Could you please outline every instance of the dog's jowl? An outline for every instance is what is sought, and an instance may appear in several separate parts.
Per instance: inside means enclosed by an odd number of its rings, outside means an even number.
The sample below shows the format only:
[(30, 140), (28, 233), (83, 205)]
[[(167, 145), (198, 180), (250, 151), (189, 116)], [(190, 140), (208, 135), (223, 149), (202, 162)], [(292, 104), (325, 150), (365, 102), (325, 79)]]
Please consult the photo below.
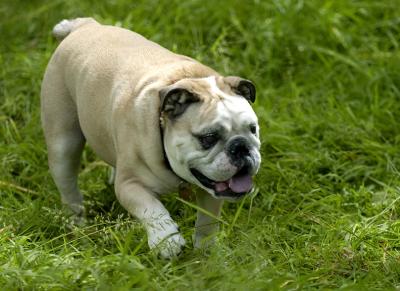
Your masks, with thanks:
[[(186, 56), (175, 54), (138, 34), (122, 28), (102, 25), (90, 18), (80, 18), (72, 20), (64, 20), (54, 27), (53, 33), (61, 41), (49, 63), (43, 80), (41, 96), (42, 123), (47, 144), (49, 167), (63, 202), (73, 211), (76, 220), (82, 219), (84, 215), (82, 196), (78, 188), (77, 179), (81, 154), (86, 141), (100, 158), (115, 168), (115, 190), (117, 198), (123, 207), (142, 222), (147, 232), (149, 246), (158, 250), (163, 257), (170, 257), (179, 254), (185, 241), (167, 210), (158, 199), (159, 195), (174, 192), (182, 182), (194, 184), (201, 188), (196, 194), (198, 206), (206, 211), (198, 211), (194, 241), (195, 246), (199, 247), (212, 241), (218, 227), (215, 221), (224, 200), (237, 200), (250, 192), (253, 187), (252, 177), (257, 173), (261, 162), (258, 120), (250, 104), (255, 101), (255, 87), (249, 80), (231, 76), (224, 77), (212, 69)], [(211, 213), (214, 217), (206, 216), (205, 212)]]

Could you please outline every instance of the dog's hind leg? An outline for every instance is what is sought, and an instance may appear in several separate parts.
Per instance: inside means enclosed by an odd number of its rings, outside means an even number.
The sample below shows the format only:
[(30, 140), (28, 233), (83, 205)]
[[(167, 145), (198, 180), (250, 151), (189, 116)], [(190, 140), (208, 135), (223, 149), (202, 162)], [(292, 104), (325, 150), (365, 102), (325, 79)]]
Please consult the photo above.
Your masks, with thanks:
[[(216, 235), (219, 229), (219, 224), (218, 219), (220, 215), (221, 209), (223, 204), (223, 200), (213, 198), (210, 194), (207, 193), (201, 189), (196, 192), (196, 198), (199, 208), (206, 211), (197, 210), (197, 219), (195, 225), (195, 233), (193, 238), (194, 244), (196, 248), (206, 247), (213, 244), (216, 239)], [(212, 216), (205, 213), (209, 212)]]
[(60, 74), (49, 66), (42, 84), (41, 103), (41, 115), (48, 153), (48, 161), (51, 174), (58, 189), (61, 194), (62, 202), (70, 208), (73, 212), (75, 221), (79, 223), (82, 222), (84, 216), (83, 199), (82, 195), (79, 190), (77, 181), (81, 155), (85, 143), (85, 139), (80, 127), (76, 107), (63, 82)]

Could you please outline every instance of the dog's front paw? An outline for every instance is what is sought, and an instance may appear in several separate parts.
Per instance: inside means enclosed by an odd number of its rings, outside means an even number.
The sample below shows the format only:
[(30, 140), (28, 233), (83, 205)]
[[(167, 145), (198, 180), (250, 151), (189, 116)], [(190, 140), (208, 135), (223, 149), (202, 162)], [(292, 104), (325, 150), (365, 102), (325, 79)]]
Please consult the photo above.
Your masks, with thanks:
[(159, 224), (158, 227), (152, 227), (148, 229), (148, 242), (150, 249), (154, 249), (159, 252), (160, 256), (167, 259), (170, 258), (175, 257), (181, 253), (182, 247), (186, 244), (185, 240), (179, 232), (176, 225), (172, 220), (167, 223)]
[(181, 234), (177, 233), (170, 236), (162, 240), (156, 247), (158, 248), (160, 256), (163, 258), (167, 259), (172, 258), (177, 256), (181, 253), (182, 249), (186, 242), (185, 241)]

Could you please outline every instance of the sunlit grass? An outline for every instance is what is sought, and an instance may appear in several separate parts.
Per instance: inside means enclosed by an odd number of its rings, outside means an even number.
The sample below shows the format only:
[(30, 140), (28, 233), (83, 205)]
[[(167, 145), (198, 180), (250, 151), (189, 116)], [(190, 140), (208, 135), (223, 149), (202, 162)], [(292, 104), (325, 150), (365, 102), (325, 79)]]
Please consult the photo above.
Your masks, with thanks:
[[(127, 289), (131, 288), (181, 290), (322, 289), (400, 289), (400, 183), (399, 179), (400, 117), (400, 1), (392, 1), (176, 1), (21, 1), (0, 2), (0, 14), (5, 15), (0, 22), (0, 284), (4, 290), (37, 289)], [(80, 182), (90, 222), (82, 228), (72, 228), (62, 209), (59, 196), (48, 172), (43, 135), (40, 127), (39, 104), (40, 83), (46, 64), (57, 44), (50, 34), (52, 27), (62, 19), (91, 15), (103, 23), (123, 26), (136, 31), (174, 51), (191, 56), (227, 75), (239, 75), (255, 81), (258, 96), (255, 107), (262, 129), (262, 168), (257, 178), (258, 193), (242, 202), (224, 206), (218, 244), (207, 253), (191, 248), (191, 239), (195, 218), (195, 207), (178, 199), (173, 195), (164, 198), (164, 202), (180, 226), (188, 244), (182, 256), (170, 262), (158, 259), (148, 248), (144, 231), (115, 200), (113, 189), (107, 183), (108, 168), (88, 149), (84, 155)]]

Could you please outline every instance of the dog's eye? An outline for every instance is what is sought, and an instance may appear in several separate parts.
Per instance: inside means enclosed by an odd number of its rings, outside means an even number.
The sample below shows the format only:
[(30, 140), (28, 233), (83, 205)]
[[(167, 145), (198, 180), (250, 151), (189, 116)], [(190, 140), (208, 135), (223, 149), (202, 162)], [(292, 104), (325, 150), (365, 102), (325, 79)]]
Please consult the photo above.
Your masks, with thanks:
[(211, 148), (218, 142), (219, 138), (218, 134), (214, 133), (208, 133), (204, 135), (198, 137), (198, 139), (203, 149), (207, 150)]
[(256, 134), (257, 130), (257, 128), (255, 124), (251, 124), (250, 126), (250, 130), (252, 134)]

